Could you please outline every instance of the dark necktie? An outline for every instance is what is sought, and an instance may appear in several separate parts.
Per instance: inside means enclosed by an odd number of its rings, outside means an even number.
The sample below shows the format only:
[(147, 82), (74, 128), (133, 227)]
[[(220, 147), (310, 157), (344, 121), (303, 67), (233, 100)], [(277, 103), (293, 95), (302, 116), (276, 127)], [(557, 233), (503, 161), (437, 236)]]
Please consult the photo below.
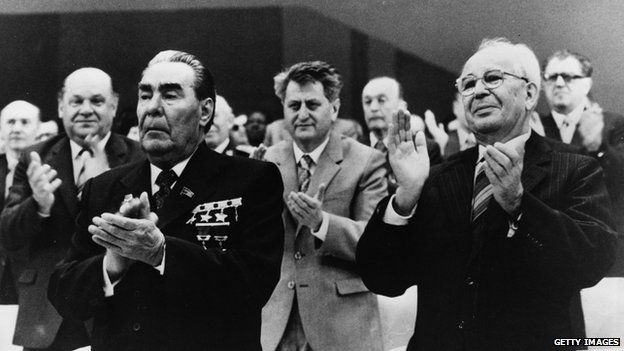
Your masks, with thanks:
[(387, 152), (387, 148), (385, 145), (382, 140), (379, 140), (375, 143), (374, 148), (380, 151), (385, 155)]
[(153, 199), (155, 200), (156, 210), (160, 210), (163, 207), (166, 197), (170, 194), (173, 183), (175, 183), (178, 178), (177, 174), (171, 169), (162, 171), (156, 178), (155, 184), (159, 186), (159, 190), (153, 195)]
[(473, 199), (472, 214), (471, 219), (473, 223), (484, 213), (487, 208), (487, 205), (492, 195), (492, 186), (489, 181), (486, 175), (484, 168), (484, 160), (482, 160), (477, 164), (476, 171), (476, 177), (474, 187), (473, 195)]
[(299, 191), (306, 192), (309, 186), (310, 179), (311, 175), (311, 167), (314, 162), (309, 155), (305, 154), (301, 158), (298, 164), (297, 170), (299, 183)]

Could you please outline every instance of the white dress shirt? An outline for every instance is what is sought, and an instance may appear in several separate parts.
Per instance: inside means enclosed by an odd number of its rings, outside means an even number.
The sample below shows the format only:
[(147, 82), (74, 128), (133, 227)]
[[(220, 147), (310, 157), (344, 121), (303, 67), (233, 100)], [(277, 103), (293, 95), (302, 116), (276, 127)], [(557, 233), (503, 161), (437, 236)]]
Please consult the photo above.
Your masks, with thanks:
[(575, 131), (583, 112), (587, 105), (586, 103), (582, 103), (567, 115), (562, 114), (555, 111), (551, 111), (554, 120), (560, 132), (561, 138), (563, 142), (569, 144), (572, 140)]

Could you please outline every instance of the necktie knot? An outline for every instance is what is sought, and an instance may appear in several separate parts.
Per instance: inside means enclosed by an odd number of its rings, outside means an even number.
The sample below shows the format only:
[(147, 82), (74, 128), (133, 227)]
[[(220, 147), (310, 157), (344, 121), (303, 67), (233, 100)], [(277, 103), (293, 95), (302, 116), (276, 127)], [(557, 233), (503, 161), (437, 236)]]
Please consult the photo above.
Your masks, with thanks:
[(176, 173), (171, 169), (163, 171), (157, 176), (155, 183), (157, 186), (158, 184), (159, 189), (168, 188), (170, 189), (172, 185), (177, 179), (178, 178)]
[(301, 167), (305, 170), (310, 170), (312, 165), (314, 162), (311, 157), (307, 154), (304, 154), (301, 158), (299, 162)]
[(377, 150), (382, 151), (380, 152), (385, 153), (387, 152), (387, 148), (385, 144), (384, 144), (382, 140), (379, 140), (375, 143), (374, 148)]
[(86, 156), (93, 157), (94, 153), (93, 152), (90, 148), (84, 147), (83, 147), (78, 154), (78, 157), (82, 157)]

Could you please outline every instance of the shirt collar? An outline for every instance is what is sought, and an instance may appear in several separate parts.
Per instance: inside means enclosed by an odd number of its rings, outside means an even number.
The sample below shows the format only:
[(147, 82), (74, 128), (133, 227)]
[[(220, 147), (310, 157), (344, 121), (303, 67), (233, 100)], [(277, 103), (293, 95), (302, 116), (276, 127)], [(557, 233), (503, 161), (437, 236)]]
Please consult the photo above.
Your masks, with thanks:
[(6, 153), (7, 165), (7, 166), (10, 171), (14, 170), (14, 169), (17, 164), (19, 160), (8, 153)]
[[(315, 164), (318, 164), (318, 160), (320, 156), (326, 147), (329, 141), (329, 134), (328, 137), (316, 148), (311, 152), (307, 154), (311, 157)], [(293, 143), (293, 149), (296, 163), (298, 164), (301, 158), (305, 154), (297, 145), (293, 140), (292, 145)]]
[[(80, 152), (83, 148), (84, 147), (80, 145), (74, 141), (75, 140), (70, 139), (70, 146), (71, 150), (72, 160), (76, 160)], [(96, 146), (96, 147), (99, 151), (103, 151), (111, 135), (111, 134), (110, 130), (104, 137)]]
[[(179, 179), (190, 159), (194, 154), (197, 150), (197, 147), (194, 152), (187, 158), (181, 161), (175, 165), (172, 169), (178, 177)], [(153, 164), (150, 163), (150, 170), (151, 184), (154, 185), (158, 176), (163, 170)]]
[(214, 149), (214, 151), (222, 154), (228, 145), (230, 141), (229, 137), (228, 137), (220, 144)]
[[(531, 134), (531, 130), (528, 130), (530, 131), (526, 133), (518, 136), (504, 143), (504, 145), (510, 146), (511, 147), (515, 149), (524, 148), (524, 144), (526, 143), (529, 138)], [(478, 164), (484, 156), (484, 155), (486, 151), (486, 146), (479, 144), (478, 149), (479, 153), (479, 157), (477, 159), (476, 163)]]
[(559, 129), (561, 129), (564, 121), (568, 119), (570, 126), (576, 126), (581, 117), (583, 112), (587, 105), (587, 101), (583, 102), (567, 115), (559, 113), (553, 110), (551, 112), (556, 124)]

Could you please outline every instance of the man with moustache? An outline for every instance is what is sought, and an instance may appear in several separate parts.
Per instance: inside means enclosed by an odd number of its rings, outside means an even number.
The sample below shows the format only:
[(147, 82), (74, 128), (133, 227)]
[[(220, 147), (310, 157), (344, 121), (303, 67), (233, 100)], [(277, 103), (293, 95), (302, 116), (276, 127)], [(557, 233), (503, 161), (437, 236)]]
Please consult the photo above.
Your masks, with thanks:
[(419, 300), (416, 328), (407, 350), (552, 350), (554, 338), (568, 337), (572, 332), (568, 307), (572, 296), (582, 288), (594, 285), (602, 278), (613, 261), (615, 234), (611, 227), (607, 195), (600, 167), (594, 159), (552, 148), (548, 142), (530, 129), (530, 119), (540, 91), (540, 67), (534, 53), (525, 45), (512, 43), (505, 39), (484, 40), (474, 55), (467, 61), (457, 82), (457, 88), (462, 97), (469, 129), (474, 132), (479, 145), (461, 152), (450, 161), (429, 169), (427, 151), (422, 132), (415, 136), (410, 132), (408, 116), (403, 111), (395, 115), (390, 133), (389, 158), (398, 183), (397, 194), (380, 202), (358, 245), (357, 262), (365, 283), (372, 291), (391, 296), (399, 294), (414, 284), (418, 284)]
[(210, 125), (213, 115), (215, 96), (214, 80), (209, 70), (192, 54), (170, 50), (158, 53), (148, 64), (139, 83), (137, 111), (141, 146), (149, 159), (112, 170), (87, 182), (83, 191), (82, 206), (70, 252), (51, 278), (49, 292), (50, 300), (64, 317), (82, 320), (94, 319), (92, 350), (229, 350), (260, 350), (260, 314), (278, 279), (283, 243), (283, 227), (280, 216), (282, 208), (282, 185), (278, 170), (273, 164), (244, 158), (226, 156), (210, 150), (204, 141), (204, 132)]
[[(18, 100), (10, 103), (0, 111), (0, 139), (5, 140), (5, 154), (0, 156), (0, 210), (4, 207), (5, 199), (12, 184), (14, 171), (22, 150), (31, 145), (35, 142), (36, 135), (40, 121), (40, 112), (39, 108), (32, 104), (22, 100)], [(4, 249), (0, 248), (0, 304), (17, 304), (17, 296), (14, 279), (14, 275), (12, 271), (10, 259)]]
[(269, 301), (263, 310), (262, 329), (262, 343), (264, 351), (316, 350), (383, 350), (383, 342), (377, 298), (364, 286), (354, 265), (355, 246), (376, 204), (387, 194), (383, 157), (381, 153), (337, 132), (335, 126), (340, 106), (341, 77), (334, 67), (323, 61), (299, 62), (274, 77), (275, 92), (282, 102), (284, 115), (284, 126), (293, 139), (283, 141), (266, 150), (266, 160), (277, 163), (285, 186), (283, 198), (287, 206), (282, 215), (285, 227), (284, 253), (280, 280)]
[(110, 76), (97, 68), (80, 68), (66, 77), (58, 101), (58, 111), (67, 135), (54, 137), (25, 150), (15, 170), (13, 185), (9, 192), (4, 210), (0, 218), (0, 239), (3, 247), (9, 250), (19, 265), (14, 266), (19, 296), (19, 308), (13, 344), (23, 345), (25, 350), (71, 350), (89, 343), (84, 324), (80, 321), (62, 318), (46, 298), (49, 279), (56, 265), (68, 250), (78, 208), (80, 190), (86, 180), (109, 169), (144, 157), (138, 144), (124, 137), (110, 132), (118, 101)]

